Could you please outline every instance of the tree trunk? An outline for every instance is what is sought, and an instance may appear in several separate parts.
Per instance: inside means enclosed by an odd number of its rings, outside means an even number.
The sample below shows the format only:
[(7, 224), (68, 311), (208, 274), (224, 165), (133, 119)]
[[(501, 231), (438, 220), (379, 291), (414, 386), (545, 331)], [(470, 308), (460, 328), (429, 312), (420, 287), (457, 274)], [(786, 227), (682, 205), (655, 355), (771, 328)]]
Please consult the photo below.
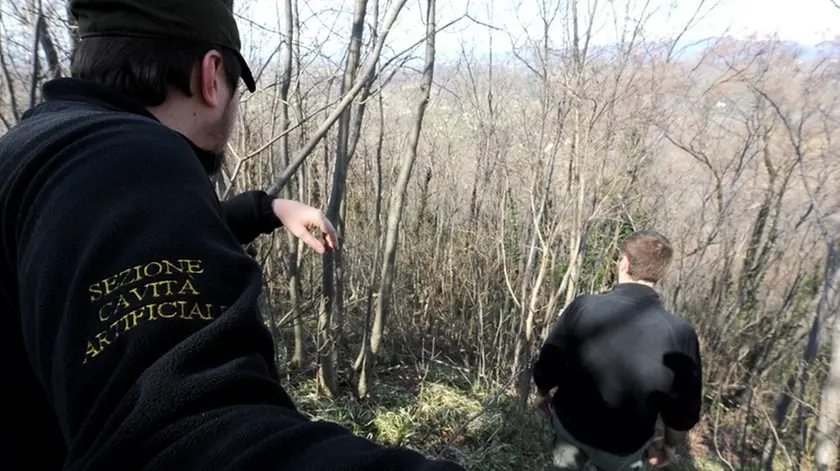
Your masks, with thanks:
[[(359, 373), (357, 388), (358, 397), (366, 397), (368, 393), (368, 383), (365, 368), (370, 356), (369, 336), (371, 321), (373, 315), (374, 291), (381, 254), (381, 222), (382, 200), (382, 154), (385, 130), (384, 105), (383, 95), (379, 93), (377, 97), (379, 126), (375, 154), (375, 165), (376, 169), (374, 199), (374, 233), (372, 242), (374, 255), (374, 259), (371, 265), (370, 280), (366, 289), (366, 307), (362, 341), (357, 358), (353, 366), (354, 371)], [(378, 35), (379, 0), (373, 0), (372, 7), (372, 15), (371, 36), (375, 42)], [(381, 79), (381, 70), (378, 70), (377, 76)]]
[(39, 45), (42, 36), (45, 32), (46, 24), (43, 18), (42, 2), (38, 1), (36, 7), (35, 15), (33, 23), (33, 36), (31, 74), (29, 96), (29, 108), (35, 107), (37, 100), (41, 73), (40, 66)]
[(381, 273), (380, 286), (371, 335), (371, 360), (366, 366), (367, 370), (365, 374), (369, 376), (371, 366), (375, 362), (380, 350), (382, 339), (390, 308), (392, 287), (396, 269), (395, 264), (399, 231), (406, 193), (416, 157), (425, 113), (430, 97), (434, 76), (436, 27), (435, 22), (435, 0), (427, 0), (426, 31), (426, 46), (423, 76), (420, 86), (420, 95), (415, 105), (415, 120), (410, 133), (408, 146), (402, 162), (400, 172), (392, 192), (386, 231), (386, 238), (383, 252), (384, 258)]
[[(840, 270), (838, 270), (835, 249), (830, 248), (825, 273), (822, 296), (818, 304), (805, 349), (802, 363), (788, 379), (779, 399), (773, 415), (773, 425), (777, 430), (781, 430), (787, 418), (790, 407), (794, 401), (797, 382), (800, 391), (804, 390), (809, 379), (809, 370), (812, 366), (818, 354), (821, 341), (821, 336), (826, 318), (833, 303), (832, 294), (836, 300), (837, 277), (840, 277)], [(766, 471), (773, 471), (777, 444), (774, 436), (770, 436), (765, 445), (762, 460)], [(822, 402), (820, 410), (820, 419), (833, 421), (832, 412), (827, 409), (833, 404)], [(832, 447), (836, 447), (836, 442), (830, 446), (823, 444), (823, 451), (829, 459)], [(834, 368), (834, 353), (835, 347), (832, 347), (832, 368)], [(829, 387), (832, 376), (830, 374), (825, 387)], [(825, 425), (826, 430), (831, 426)], [(822, 436), (828, 438), (824, 432)]]
[[(319, 360), (318, 383), (319, 388), (327, 397), (334, 397), (337, 393), (336, 369), (344, 311), (343, 298), (344, 294), (342, 256), (342, 243), (338, 250), (326, 254), (323, 259), (321, 331), (322, 344), (319, 349)], [(346, 194), (345, 190), (349, 158), (348, 149), (352, 107), (346, 107), (338, 120), (338, 133), (331, 194), (326, 215), (335, 227), (340, 240), (344, 239), (344, 222), (342, 218), (342, 209)], [(340, 94), (344, 95), (353, 85), (358, 67), (368, 0), (356, 0), (348, 55)]]
[[(280, 129), (281, 137), (279, 143), (282, 151), (284, 168), (289, 165), (291, 153), (288, 132), (290, 126), (289, 115), (289, 91), (292, 79), (293, 61), (295, 53), (294, 47), (296, 43), (295, 24), (296, 0), (285, 0), (285, 6), (286, 54), (284, 58), (284, 68), (280, 86)], [(303, 329), (300, 305), (300, 284), (298, 264), (300, 248), (299, 243), (294, 235), (287, 233), (286, 271), (289, 282), (289, 293), (294, 331), (294, 349), (290, 364), (291, 368), (301, 368), (305, 361), (303, 349)], [(288, 199), (294, 198), (291, 184), (284, 189), (284, 196)], [(303, 198), (302, 190), (298, 197)]]
[(837, 252), (840, 248), (840, 236), (834, 242), (834, 247), (829, 247), (826, 263), (824, 290), (817, 309), (823, 311), (826, 318), (833, 318), (831, 337), (831, 356), (829, 372), (822, 389), (821, 399), (816, 430), (816, 446), (815, 459), (818, 471), (827, 471), (836, 468), (838, 449), (837, 422), (840, 417), (840, 320), (838, 320), (838, 301), (840, 301), (840, 257)]

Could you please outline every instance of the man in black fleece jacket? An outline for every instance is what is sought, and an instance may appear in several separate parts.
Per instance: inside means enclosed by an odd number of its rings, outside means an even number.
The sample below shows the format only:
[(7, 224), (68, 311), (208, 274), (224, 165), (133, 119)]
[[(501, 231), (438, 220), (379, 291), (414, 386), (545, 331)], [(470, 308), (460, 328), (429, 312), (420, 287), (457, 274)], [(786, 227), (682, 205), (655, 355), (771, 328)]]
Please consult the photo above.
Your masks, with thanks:
[[(563, 311), (541, 349), (532, 372), (538, 395), (536, 404), (549, 418), (555, 433), (552, 469), (598, 469), (604, 471), (621, 471), (666, 466), (676, 458), (677, 447), (700, 419), (702, 400), (702, 366), (699, 341), (694, 326), (665, 309), (655, 286), (665, 275), (673, 257), (673, 246), (664, 235), (654, 231), (638, 231), (625, 238), (621, 245), (616, 284), (611, 292), (578, 296)], [(666, 430), (662, 437), (654, 438), (657, 419), (662, 418)]]
[(273, 343), (256, 307), (262, 281), (260, 266), (241, 249), (243, 244), (284, 224), (320, 252), (335, 244), (327, 239), (325, 248), (306, 230), (324, 216), (316, 209), (254, 191), (220, 203), (207, 176), (216, 169), (236, 115), (236, 85), (240, 77), (252, 92), (255, 82), (239, 52), (239, 38), (229, 0), (74, 0), (69, 3), (83, 38), (73, 57), (73, 77), (55, 80), (43, 85), (44, 102), (28, 111), (17, 126), (0, 139), (0, 373), (6, 378), (0, 432), (1, 469), (138, 470), (460, 470), (456, 464), (430, 460), (410, 450), (381, 447), (333, 423), (311, 421), (300, 414), (280, 384), (273, 358)]

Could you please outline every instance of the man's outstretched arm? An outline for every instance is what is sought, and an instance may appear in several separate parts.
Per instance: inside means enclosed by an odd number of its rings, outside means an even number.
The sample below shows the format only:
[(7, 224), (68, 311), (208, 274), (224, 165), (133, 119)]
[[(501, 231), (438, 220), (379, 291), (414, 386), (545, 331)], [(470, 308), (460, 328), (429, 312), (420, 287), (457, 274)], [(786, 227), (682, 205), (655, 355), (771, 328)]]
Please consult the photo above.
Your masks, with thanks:
[[(292, 200), (275, 198), (260, 190), (256, 190), (243, 193), (221, 203), (222, 213), (229, 228), (240, 244), (248, 244), (261, 234), (268, 234), (282, 226), (317, 252), (321, 254), (338, 248), (338, 241), (333, 225), (320, 210)], [(316, 238), (311, 229), (320, 230), (322, 237)]]
[(223, 216), (229, 228), (240, 244), (248, 244), (261, 234), (269, 234), (283, 225), (275, 213), (273, 204), (276, 199), (261, 190), (253, 190), (239, 194), (221, 202)]
[(119, 469), (240, 470), (462, 469), (455, 465), (429, 460), (411, 451), (380, 447), (335, 424), (311, 422), (299, 414), (279, 383), (273, 363), (273, 344), (256, 306), (262, 280), (258, 265), (244, 253), (229, 228), (209, 181), (187, 143), (181, 137), (156, 123), (133, 123), (125, 130), (102, 128), (84, 135), (48, 161), (36, 163), (39, 170), (28, 181), (18, 181), (21, 205), (14, 213), (21, 327), (29, 357), (56, 410), (59, 424), (69, 443), (67, 469), (91, 471)]

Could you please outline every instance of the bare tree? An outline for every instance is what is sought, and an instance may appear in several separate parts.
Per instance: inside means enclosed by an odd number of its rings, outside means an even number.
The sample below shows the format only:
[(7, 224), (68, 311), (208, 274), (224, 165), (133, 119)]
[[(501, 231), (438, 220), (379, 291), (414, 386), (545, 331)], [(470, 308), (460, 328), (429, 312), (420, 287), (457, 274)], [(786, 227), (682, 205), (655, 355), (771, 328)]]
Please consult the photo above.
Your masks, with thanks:
[(309, 155), (317, 146), (325, 136), (334, 123), (340, 118), (346, 108), (350, 106), (354, 100), (368, 84), (378, 67), (378, 61), (383, 47), (392, 27), (396, 21), (407, 0), (396, 0), (384, 24), (379, 37), (368, 59), (368, 63), (361, 74), (357, 76), (355, 83), (344, 95), (334, 109), (321, 124), (309, 139), (295, 155), (290, 164), (282, 173), (274, 184), (269, 187), (267, 193), (276, 194), (286, 185), (291, 177)]
[[(292, 83), (293, 69), (299, 71), (299, 67), (295, 69), (296, 47), (299, 47), (299, 39), (297, 35), (297, 0), (285, 0), (284, 23), (286, 35), (283, 64), (283, 74), (281, 78), (279, 98), (280, 116), (280, 129), (281, 137), (279, 143), (283, 157), (283, 164), (285, 168), (290, 165), (291, 149), (288, 132), (290, 127), (289, 104), (289, 91)], [(301, 368), (304, 364), (304, 336), (301, 307), (301, 295), (299, 261), (301, 249), (301, 245), (291, 233), (287, 233), (286, 271), (289, 282), (289, 300), (293, 317), (294, 335), (294, 351), (290, 363), (293, 368)], [(294, 197), (292, 187), (287, 185), (284, 191), (285, 197), (290, 199)], [(300, 85), (300, 76), (294, 82)], [(304, 197), (302, 190), (298, 196)], [(303, 177), (298, 177), (302, 184)]]
[[(374, 297), (381, 256), (381, 225), (383, 176), (382, 163), (382, 152), (385, 136), (385, 127), (384, 101), (382, 93), (378, 93), (376, 97), (378, 121), (378, 130), (374, 154), (374, 171), (375, 175), (374, 192), (374, 209), (373, 220), (374, 228), (370, 243), (374, 254), (373, 261), (370, 266), (369, 277), (366, 289), (365, 312), (362, 339), (357, 357), (353, 365), (354, 372), (359, 373), (365, 364), (369, 354), (369, 335), (374, 306)], [(378, 36), (379, 0), (373, 0), (372, 7), (372, 14), (371, 36), (374, 42)], [(357, 394), (361, 397), (367, 396), (367, 381), (360, 377), (357, 387)], [(383, 80), (381, 66), (377, 74), (377, 79), (381, 87)], [(361, 126), (359, 126), (357, 135), (362, 134)], [(369, 91), (370, 87), (365, 89)]]
[(436, 25), (436, 0), (427, 0), (425, 16), (426, 28), (426, 46), (424, 68), (414, 111), (414, 120), (398, 177), (392, 190), (386, 229), (379, 291), (370, 339), (370, 359), (363, 359), (362, 374), (359, 381), (359, 393), (367, 391), (366, 381), (370, 373), (370, 367), (378, 356), (391, 305), (391, 298), (393, 291), (393, 283), (396, 270), (396, 257), (399, 232), (403, 214), (405, 196), (417, 155), (424, 117), (431, 95), (431, 90), (434, 78)]
[[(319, 350), (319, 370), (318, 375), (319, 387), (331, 398), (338, 392), (335, 373), (344, 313), (344, 300), (342, 254), (342, 243), (339, 250), (325, 254), (323, 261), (323, 282), (321, 315), (319, 323), (319, 335), (321, 339)], [(336, 227), (339, 239), (344, 239), (345, 189), (348, 167), (350, 159), (350, 127), (353, 107), (346, 107), (338, 119), (336, 154), (333, 172), (332, 187), (326, 214)], [(367, 0), (356, 0), (355, 4), (351, 34), (343, 81), (340, 88), (340, 94), (344, 95), (353, 85), (359, 65), (365, 17), (367, 13)], [(365, 86), (371, 86), (366, 81)]]

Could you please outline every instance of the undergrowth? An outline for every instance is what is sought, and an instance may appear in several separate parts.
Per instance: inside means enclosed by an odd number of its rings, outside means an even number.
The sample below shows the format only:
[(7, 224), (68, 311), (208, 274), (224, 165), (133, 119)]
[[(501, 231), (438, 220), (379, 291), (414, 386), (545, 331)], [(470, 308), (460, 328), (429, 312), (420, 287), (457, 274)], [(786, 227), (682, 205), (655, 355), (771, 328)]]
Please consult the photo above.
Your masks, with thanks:
[[(551, 434), (548, 423), (530, 408), (523, 409), (514, 396), (452, 380), (452, 376), (437, 375), (418, 383), (386, 377), (379, 379), (375, 385), (376, 397), (362, 401), (348, 395), (332, 400), (317, 396), (314, 381), (308, 380), (297, 383), (291, 392), (301, 411), (316, 420), (327, 420), (341, 424), (357, 434), (382, 444), (410, 448), (431, 457), (450, 459), (459, 463), (469, 470), (484, 471), (532, 471), (549, 469)], [(665, 469), (675, 471), (722, 471), (726, 469), (707, 460), (699, 460), (684, 452), (681, 461)]]
[[(382, 444), (405, 447), (416, 450), (428, 456), (453, 460), (472, 470), (542, 470), (547, 468), (547, 448), (548, 430), (531, 411), (522, 412), (511, 395), (494, 396), (494, 392), (477, 389), (462, 390), (451, 385), (428, 382), (414, 390), (385, 384), (377, 384), (378, 394), (375, 399), (360, 401), (348, 395), (331, 401), (316, 395), (314, 380), (299, 384), (292, 394), (302, 411), (317, 420), (327, 420), (339, 423), (357, 434)], [(484, 405), (493, 398), (497, 399), (485, 409)]]

